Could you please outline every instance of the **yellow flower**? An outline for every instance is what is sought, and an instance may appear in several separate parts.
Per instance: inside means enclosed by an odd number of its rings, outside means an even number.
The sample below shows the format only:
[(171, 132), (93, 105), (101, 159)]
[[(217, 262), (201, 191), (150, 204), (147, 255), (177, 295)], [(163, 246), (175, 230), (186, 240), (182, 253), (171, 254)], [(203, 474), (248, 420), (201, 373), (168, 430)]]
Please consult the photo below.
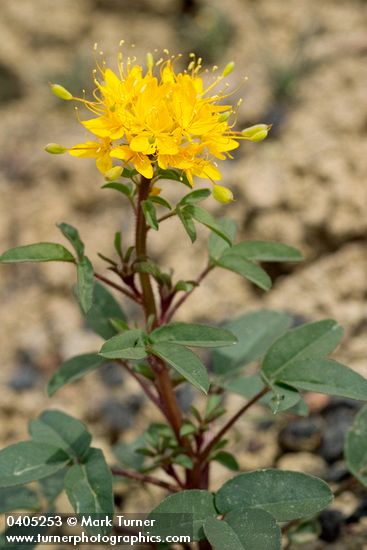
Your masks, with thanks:
[(70, 155), (77, 157), (84, 158), (96, 158), (96, 165), (99, 171), (104, 174), (112, 168), (112, 160), (110, 154), (111, 142), (109, 138), (105, 138), (99, 142), (95, 141), (89, 141), (75, 145), (68, 150)]
[[(242, 132), (233, 131), (230, 119), (235, 110), (223, 100), (229, 97), (225, 92), (224, 78), (233, 70), (234, 64), (230, 62), (218, 77), (207, 85), (202, 77), (201, 62), (193, 56), (185, 72), (176, 72), (174, 66), (177, 61), (167, 57), (165, 61), (160, 59), (155, 65), (153, 55), (148, 53), (146, 70), (129, 58), (125, 61), (120, 55), (118, 63), (118, 73), (104, 66), (98, 67), (99, 78), (95, 77), (96, 88), (93, 101), (82, 98), (72, 98), (83, 103), (94, 114), (93, 118), (80, 121), (97, 139), (70, 148), (69, 153), (74, 156), (95, 158), (98, 169), (104, 173), (112, 169), (112, 158), (123, 161), (123, 166), (130, 165), (146, 178), (151, 179), (156, 176), (158, 168), (181, 170), (192, 186), (194, 177), (210, 179), (214, 183), (222, 178), (214, 159), (223, 160), (231, 156), (230, 151), (238, 147), (240, 140), (258, 141), (264, 137), (270, 127), (261, 124)], [(59, 92), (58, 84), (54, 90)], [(215, 90), (222, 84), (222, 89)], [(218, 195), (218, 188), (213, 194)]]

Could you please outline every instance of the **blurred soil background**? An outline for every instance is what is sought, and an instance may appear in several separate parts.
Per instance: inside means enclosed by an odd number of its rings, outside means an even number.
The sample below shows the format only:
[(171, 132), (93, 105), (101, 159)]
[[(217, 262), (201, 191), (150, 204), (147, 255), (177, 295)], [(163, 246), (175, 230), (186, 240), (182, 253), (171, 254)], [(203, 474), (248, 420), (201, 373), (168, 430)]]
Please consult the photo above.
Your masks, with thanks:
[[(58, 101), (50, 92), (48, 82), (59, 82), (77, 95), (92, 88), (93, 45), (96, 41), (113, 68), (120, 39), (126, 40), (126, 52), (144, 62), (147, 51), (169, 49), (171, 53), (196, 51), (209, 66), (235, 60), (236, 68), (227, 80), (235, 91), (233, 101), (243, 98), (238, 114), (237, 129), (261, 122), (274, 124), (269, 139), (260, 144), (244, 143), (234, 154), (234, 160), (222, 164), (223, 182), (233, 190), (237, 202), (225, 208), (212, 201), (213, 212), (237, 218), (242, 238), (273, 239), (300, 247), (307, 260), (300, 265), (269, 265), (275, 288), (266, 296), (236, 276), (224, 271), (214, 272), (180, 313), (181, 320), (218, 322), (260, 307), (276, 308), (293, 313), (297, 323), (331, 316), (346, 328), (345, 339), (336, 357), (367, 377), (367, 214), (367, 98), (367, 2), (362, 0), (288, 0), (212, 0), (1, 0), (0, 7), (0, 235), (1, 249), (41, 241), (64, 242), (55, 224), (64, 221), (77, 226), (98, 272), (106, 268), (96, 253), (113, 254), (113, 233), (120, 229), (127, 246), (132, 235), (133, 221), (122, 198), (111, 190), (100, 190), (103, 181), (92, 160), (47, 155), (42, 148), (48, 141), (70, 146), (87, 138), (84, 129), (79, 125), (71, 103)], [(74, 267), (58, 264), (3, 266), (0, 272), (1, 314), (0, 447), (27, 437), (27, 420), (47, 408), (58, 408), (86, 421), (94, 436), (94, 445), (102, 448), (112, 462), (110, 444), (138, 433), (153, 417), (137, 387), (111, 365), (60, 391), (51, 401), (45, 396), (44, 384), (62, 361), (74, 355), (99, 349), (100, 339), (84, 327), (73, 293)], [(342, 456), (342, 440), (359, 405), (347, 401), (310, 398), (312, 419), (274, 418), (260, 408), (238, 425), (235, 450), (242, 469), (274, 466), (304, 470), (322, 476), (339, 488), (347, 478)], [(314, 549), (354, 550), (367, 548), (366, 492), (359, 488), (342, 490), (331, 510), (325, 512), (321, 522), (323, 540), (312, 541), (301, 548)], [(167, 221), (152, 239), (153, 256), (165, 266), (173, 265), (179, 278), (192, 278), (203, 268), (207, 233), (203, 230), (193, 248), (175, 221)], [(148, 510), (154, 503), (158, 492), (121, 484), (119, 488), (125, 511)], [(176, 198), (181, 192), (176, 182), (165, 182), (163, 191)], [(229, 475), (219, 466), (214, 484), (218, 485)], [(180, 397), (189, 405), (191, 393), (185, 390)], [(125, 311), (134, 316), (137, 312), (126, 302)], [(231, 397), (229, 407), (235, 409), (240, 400)], [(60, 505), (64, 512), (69, 509), (65, 500)]]

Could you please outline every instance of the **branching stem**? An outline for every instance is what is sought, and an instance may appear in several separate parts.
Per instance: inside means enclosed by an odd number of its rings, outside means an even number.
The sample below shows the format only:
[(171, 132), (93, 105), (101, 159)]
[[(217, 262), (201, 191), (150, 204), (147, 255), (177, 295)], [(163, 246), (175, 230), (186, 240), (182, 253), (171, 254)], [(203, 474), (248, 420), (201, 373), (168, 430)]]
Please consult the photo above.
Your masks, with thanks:
[(182, 489), (177, 486), (154, 477), (149, 475), (138, 472), (117, 468), (112, 468), (111, 470), (113, 475), (118, 476), (126, 477), (130, 479), (144, 483), (149, 483), (158, 486), (171, 492), (178, 492)]
[(134, 294), (120, 285), (112, 281), (104, 276), (97, 273), (94, 273), (94, 277), (99, 280), (103, 282), (107, 285), (119, 291), (132, 300), (137, 303), (141, 303), (138, 297)]

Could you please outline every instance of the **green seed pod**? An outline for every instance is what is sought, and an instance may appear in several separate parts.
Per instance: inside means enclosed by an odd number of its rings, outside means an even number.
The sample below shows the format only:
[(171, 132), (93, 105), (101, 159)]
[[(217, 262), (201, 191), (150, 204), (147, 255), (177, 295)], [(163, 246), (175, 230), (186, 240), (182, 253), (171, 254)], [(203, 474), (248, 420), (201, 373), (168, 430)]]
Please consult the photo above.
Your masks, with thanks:
[(73, 99), (73, 95), (65, 88), (62, 86), (58, 84), (51, 84), (50, 86), (52, 91), (54, 95), (61, 99), (65, 100), (69, 100)]
[(50, 143), (45, 146), (45, 151), (51, 154), (62, 154), (66, 152), (67, 150), (68, 149), (59, 144), (55, 143)]

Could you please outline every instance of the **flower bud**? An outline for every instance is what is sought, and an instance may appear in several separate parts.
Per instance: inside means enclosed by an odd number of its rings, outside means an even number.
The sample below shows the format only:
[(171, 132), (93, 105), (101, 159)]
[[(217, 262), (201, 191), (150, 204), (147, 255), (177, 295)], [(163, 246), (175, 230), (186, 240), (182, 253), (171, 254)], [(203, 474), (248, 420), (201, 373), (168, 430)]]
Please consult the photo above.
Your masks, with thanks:
[(212, 194), (214, 199), (221, 203), (225, 204), (233, 201), (234, 200), (232, 191), (231, 190), (223, 186), (215, 184), (213, 187), (213, 191)]
[(259, 124), (247, 128), (245, 129), (241, 132), (243, 136), (250, 140), (255, 142), (259, 142), (265, 139), (267, 136), (271, 127), (271, 125), (263, 124)]
[(51, 89), (55, 96), (56, 96), (61, 99), (65, 100), (69, 100), (73, 99), (73, 95), (65, 88), (62, 86), (58, 84), (50, 84)]
[(229, 75), (229, 74), (233, 71), (235, 64), (232, 60), (232, 62), (229, 62), (225, 67), (222, 73), (222, 76), (225, 77)]
[(106, 171), (104, 175), (107, 180), (114, 180), (118, 178), (122, 175), (123, 169), (123, 167), (121, 166), (114, 166), (108, 170)]
[(228, 120), (232, 113), (232, 111), (225, 111), (227, 112), (223, 112), (218, 118), (218, 122), (224, 122)]
[(45, 151), (51, 154), (62, 154), (66, 152), (67, 150), (67, 148), (66, 148), (61, 145), (54, 143), (50, 143), (45, 146)]

